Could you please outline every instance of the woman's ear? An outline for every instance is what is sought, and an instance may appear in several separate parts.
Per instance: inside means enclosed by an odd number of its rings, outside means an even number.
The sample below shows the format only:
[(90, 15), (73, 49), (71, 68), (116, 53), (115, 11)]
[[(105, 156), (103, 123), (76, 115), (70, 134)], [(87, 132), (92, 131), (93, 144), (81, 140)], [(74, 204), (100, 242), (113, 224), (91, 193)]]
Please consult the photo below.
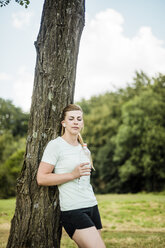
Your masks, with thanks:
[(66, 125), (64, 121), (61, 122), (61, 123), (63, 127), (66, 127)]

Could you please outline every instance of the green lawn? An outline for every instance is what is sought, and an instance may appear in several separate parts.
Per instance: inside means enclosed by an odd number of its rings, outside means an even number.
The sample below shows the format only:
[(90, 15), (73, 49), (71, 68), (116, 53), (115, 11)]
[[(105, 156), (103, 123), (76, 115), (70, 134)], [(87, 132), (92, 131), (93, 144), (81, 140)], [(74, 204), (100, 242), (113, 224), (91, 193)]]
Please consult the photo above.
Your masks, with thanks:
[[(106, 244), (107, 248), (152, 248), (165, 248), (165, 195), (157, 194), (127, 194), (123, 195), (111, 194), (106, 195), (97, 195), (98, 202), (103, 225), (102, 236)], [(9, 231), (10, 225), (10, 220), (13, 216), (15, 204), (15, 199), (11, 199), (7, 200), (0, 200), (0, 248), (5, 248)], [(63, 234), (61, 242), (61, 248), (72, 248), (77, 247), (73, 242), (67, 235), (63, 229)]]

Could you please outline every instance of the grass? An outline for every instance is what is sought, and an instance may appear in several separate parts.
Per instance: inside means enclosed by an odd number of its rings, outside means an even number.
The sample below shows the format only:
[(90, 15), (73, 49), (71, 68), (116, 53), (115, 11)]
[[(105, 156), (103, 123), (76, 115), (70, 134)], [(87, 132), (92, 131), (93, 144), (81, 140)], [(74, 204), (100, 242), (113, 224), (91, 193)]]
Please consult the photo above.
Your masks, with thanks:
[(6, 247), (6, 243), (8, 238), (10, 226), (10, 221), (13, 216), (15, 207), (15, 198), (10, 198), (12, 199), (3, 199), (5, 200), (0, 199), (0, 248), (4, 248)]
[[(105, 195), (97, 195), (98, 202), (103, 225), (102, 236), (105, 242), (107, 248), (152, 248), (165, 248), (165, 216), (164, 212), (165, 208), (165, 195), (157, 194), (127, 194), (123, 195), (111, 194)], [(10, 225), (10, 221), (13, 215), (14, 211), (15, 203), (15, 199), (10, 199), (6, 200), (0, 200), (0, 248), (4, 248), (6, 244), (9, 232)], [(63, 229), (63, 234), (61, 242), (61, 248), (73, 248), (77, 247), (71, 239), (67, 235)]]

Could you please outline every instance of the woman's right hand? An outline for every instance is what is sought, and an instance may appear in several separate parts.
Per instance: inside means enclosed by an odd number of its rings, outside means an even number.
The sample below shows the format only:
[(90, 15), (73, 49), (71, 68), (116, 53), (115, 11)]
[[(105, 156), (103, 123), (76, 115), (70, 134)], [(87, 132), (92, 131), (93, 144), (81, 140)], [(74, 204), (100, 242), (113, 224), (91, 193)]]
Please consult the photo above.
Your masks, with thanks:
[(87, 167), (85, 166), (90, 164), (87, 162), (86, 163), (82, 163), (79, 165), (75, 167), (75, 169), (70, 173), (72, 174), (74, 179), (79, 178), (82, 176), (87, 176), (91, 174), (90, 171), (91, 173), (91, 167)]

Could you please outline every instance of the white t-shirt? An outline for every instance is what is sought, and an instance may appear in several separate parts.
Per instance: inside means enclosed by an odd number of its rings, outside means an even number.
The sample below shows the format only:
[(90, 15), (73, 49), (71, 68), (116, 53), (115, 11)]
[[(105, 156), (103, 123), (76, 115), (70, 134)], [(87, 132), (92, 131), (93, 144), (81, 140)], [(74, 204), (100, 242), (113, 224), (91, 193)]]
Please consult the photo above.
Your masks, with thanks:
[[(90, 162), (89, 156), (84, 150), (81, 145), (74, 146), (65, 141), (62, 137), (59, 136), (55, 139), (49, 142), (46, 147), (41, 161), (48, 163), (55, 166), (54, 171), (55, 174), (69, 173), (73, 171), (75, 167), (81, 163), (86, 162)], [(65, 211), (70, 210), (95, 206), (98, 203), (94, 194), (93, 189), (90, 183), (90, 176), (81, 176), (80, 179), (75, 179), (71, 181), (58, 185), (61, 211)], [(90, 154), (89, 150), (88, 151)]]

